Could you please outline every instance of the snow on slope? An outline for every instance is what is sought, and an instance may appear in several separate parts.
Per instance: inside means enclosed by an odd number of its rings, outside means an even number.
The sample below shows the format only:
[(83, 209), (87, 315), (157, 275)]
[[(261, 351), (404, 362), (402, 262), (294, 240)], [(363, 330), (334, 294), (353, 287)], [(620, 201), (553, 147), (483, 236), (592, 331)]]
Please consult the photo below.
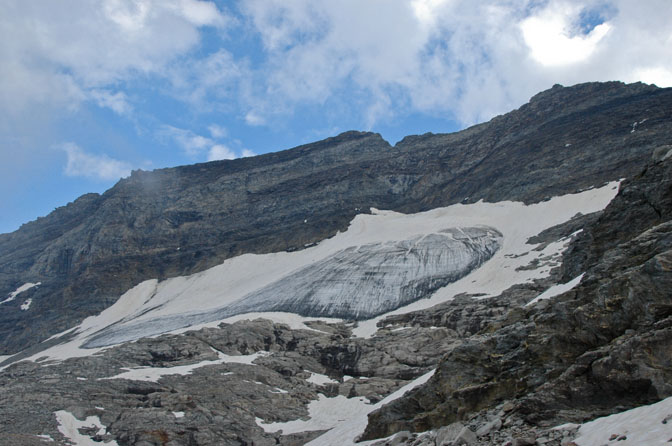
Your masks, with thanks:
[(248, 355), (231, 356), (218, 351), (218, 360), (208, 360), (193, 364), (170, 367), (152, 367), (124, 368), (126, 371), (114, 376), (101, 378), (101, 380), (122, 379), (140, 381), (157, 382), (162, 376), (175, 375), (186, 375), (190, 374), (195, 370), (202, 367), (227, 363), (233, 363), (253, 365), (254, 360), (266, 355), (266, 352), (258, 352)]
[(432, 370), (399, 389), (374, 405), (367, 405), (362, 407), (347, 419), (336, 423), (332, 429), (306, 444), (306, 446), (352, 446), (356, 445), (363, 446), (378, 442), (379, 440), (373, 440), (364, 442), (356, 443), (356, 439), (364, 432), (368, 423), (368, 414), (389, 403), (400, 398), (407, 392), (427, 382), (434, 374), (436, 370)]
[(355, 417), (363, 415), (365, 417), (370, 412), (372, 407), (367, 399), (363, 397), (346, 398), (345, 396), (341, 395), (329, 398), (322, 394), (318, 394), (318, 399), (310, 402), (308, 406), (309, 416), (309, 420), (304, 420), (300, 419), (287, 422), (264, 423), (259, 417), (255, 419), (257, 425), (263, 428), (265, 432), (275, 432), (282, 431), (282, 435), (287, 435), (301, 432), (331, 429), (350, 420)]
[(564, 284), (558, 284), (551, 287), (535, 298), (531, 301), (526, 304), (526, 306), (532, 305), (542, 300), (546, 300), (564, 293), (572, 289), (578, 285), (581, 281), (585, 273), (583, 273)]
[(647, 445), (645, 446), (669, 445), (672, 438), (672, 398), (668, 398), (654, 404), (640, 407), (620, 413), (597, 419), (582, 425), (574, 442), (579, 446), (607, 445), (630, 446)]
[[(430, 296), (369, 320), (360, 322), (354, 333), (359, 336), (375, 335), (377, 322), (388, 315), (420, 310), (447, 301), (457, 294), (466, 293), (493, 296), (516, 284), (547, 276), (551, 267), (516, 270), (534, 260), (555, 256), (556, 261), (569, 240), (551, 244), (541, 251), (533, 250), (537, 246), (525, 244), (529, 238), (552, 226), (565, 222), (578, 213), (586, 214), (603, 209), (617, 193), (618, 183), (614, 182), (600, 188), (563, 196), (529, 206), (518, 202), (460, 204), (411, 215), (372, 209), (373, 215), (362, 214), (355, 217), (346, 231), (305, 250), (258, 255), (246, 254), (228, 260), (217, 266), (196, 274), (159, 281), (155, 279), (145, 281), (128, 291), (113, 305), (97, 316), (87, 318), (75, 331), (65, 335), (64, 343), (34, 355), (30, 360), (44, 357), (55, 359), (89, 355), (98, 352), (100, 348), (82, 348), (86, 343), (112, 325), (126, 329), (114, 332), (119, 336), (106, 339), (106, 344), (114, 344), (160, 334), (162, 330), (172, 332), (248, 318), (267, 317), (272, 320), (291, 321), (295, 327), (303, 325), (299, 316), (278, 313), (243, 315), (227, 318), (190, 320), (188, 316), (197, 308), (200, 315), (214, 314), (228, 305), (345, 249), (397, 242), (435, 234), (450, 228), (491, 227), (502, 233), (501, 247), (487, 262), (464, 277), (439, 289)], [(152, 325), (152, 321), (171, 322), (167, 327)]]
[(8, 297), (4, 300), (0, 302), (0, 304), (4, 304), (4, 303), (12, 301), (20, 294), (34, 287), (41, 285), (41, 281), (36, 283), (26, 283), (21, 286), (14, 291), (10, 293)]
[(114, 440), (107, 442), (94, 441), (90, 436), (84, 435), (79, 432), (79, 428), (98, 428), (97, 434), (102, 435), (106, 434), (106, 429), (97, 416), (90, 416), (83, 420), (78, 420), (72, 413), (62, 410), (54, 412), (59, 425), (58, 429), (69, 441), (72, 445), (79, 446), (97, 446), (101, 445), (114, 446), (118, 446), (118, 443)]

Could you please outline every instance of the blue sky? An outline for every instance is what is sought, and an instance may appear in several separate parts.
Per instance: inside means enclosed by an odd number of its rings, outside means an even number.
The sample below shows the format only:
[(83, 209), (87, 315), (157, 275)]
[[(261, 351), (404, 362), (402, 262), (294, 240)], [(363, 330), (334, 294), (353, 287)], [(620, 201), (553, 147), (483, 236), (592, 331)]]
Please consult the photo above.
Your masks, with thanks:
[(392, 144), (408, 134), (455, 131), (518, 107), (537, 92), (558, 83), (565, 85), (598, 80), (640, 81), (672, 87), (672, 3), (668, 0), (480, 0), (342, 0), (338, 1), (290, 0), (205, 1), (191, 0), (69, 0), (47, 1), (3, 0), (0, 9), (0, 232), (10, 232), (87, 192), (103, 192), (131, 170), (157, 168), (266, 153), (325, 138), (350, 129), (378, 131)]

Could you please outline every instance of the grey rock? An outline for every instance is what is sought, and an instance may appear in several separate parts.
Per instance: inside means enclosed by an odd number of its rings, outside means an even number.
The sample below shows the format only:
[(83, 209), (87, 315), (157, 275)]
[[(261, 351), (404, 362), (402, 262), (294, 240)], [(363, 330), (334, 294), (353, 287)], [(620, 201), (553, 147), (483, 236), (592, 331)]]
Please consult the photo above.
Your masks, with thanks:
[(512, 446), (534, 446), (536, 443), (536, 438), (532, 436), (528, 436), (524, 437), (514, 438), (513, 443), (512, 441)]
[(404, 445), (412, 439), (412, 434), (407, 431), (403, 431), (396, 434), (395, 435), (391, 441), (390, 440), (389, 446), (399, 446)]
[(456, 445), (471, 445), (475, 444), (478, 440), (476, 434), (469, 429), (466, 425), (460, 432), (453, 443)]
[(462, 432), (465, 427), (461, 422), (456, 422), (447, 426), (441, 427), (437, 432), (435, 441), (437, 446), (448, 446), (453, 444), (458, 438)]
[(667, 144), (655, 148), (652, 155), (652, 160), (655, 162), (661, 162), (672, 156), (672, 145)]
[(499, 417), (492, 420), (479, 427), (477, 431), (476, 430), (476, 435), (479, 437), (487, 435), (494, 430), (499, 430), (502, 425), (502, 421)]

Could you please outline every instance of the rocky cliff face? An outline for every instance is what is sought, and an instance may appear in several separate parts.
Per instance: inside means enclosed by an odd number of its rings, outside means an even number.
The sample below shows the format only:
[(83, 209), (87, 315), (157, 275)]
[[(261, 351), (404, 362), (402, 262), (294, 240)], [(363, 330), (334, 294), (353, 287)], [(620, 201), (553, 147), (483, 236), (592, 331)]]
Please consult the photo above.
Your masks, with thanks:
[[(26, 283), (41, 283), (14, 301), (0, 305), (0, 353), (16, 352), (65, 329), (111, 305), (125, 291), (145, 279), (169, 277), (198, 272), (239, 254), (295, 250), (344, 230), (354, 215), (373, 207), (411, 213), (459, 202), (514, 200), (532, 202), (636, 174), (654, 149), (671, 141), (672, 90), (636, 84), (605, 83), (553, 88), (540, 94), (518, 110), (455, 134), (406, 137), (393, 148), (376, 134), (352, 132), (291, 150), (245, 159), (135, 173), (102, 195), (87, 195), (39, 220), (26, 224), (14, 233), (0, 235), (0, 293), (7, 295)], [(19, 307), (31, 298), (29, 312)]]

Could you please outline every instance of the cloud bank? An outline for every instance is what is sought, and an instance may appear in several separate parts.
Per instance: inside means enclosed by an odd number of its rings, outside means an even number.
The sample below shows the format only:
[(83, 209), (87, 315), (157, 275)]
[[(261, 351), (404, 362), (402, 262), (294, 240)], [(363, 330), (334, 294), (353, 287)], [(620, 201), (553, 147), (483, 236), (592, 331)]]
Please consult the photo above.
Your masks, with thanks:
[[(672, 86), (672, 2), (665, 0), (342, 0), (335, 2), (304, 0), (238, 0), (228, 3), (205, 0), (69, 0), (38, 2), (3, 0), (0, 11), (0, 165), (19, 179), (32, 173), (16, 171), (42, 163), (41, 170), (68, 174), (68, 178), (101, 179), (124, 174), (128, 167), (156, 167), (251, 155), (247, 147), (279, 149), (348, 129), (371, 130), (394, 127), (405, 131), (404, 124), (444, 121), (464, 127), (516, 108), (536, 93), (557, 83), (568, 85), (590, 81), (618, 80)], [(53, 166), (49, 148), (66, 142), (67, 166)], [(80, 149), (96, 142), (96, 155)], [(0, 189), (10, 189), (8, 180), (0, 180)]]
[(63, 150), (67, 155), (67, 162), (64, 171), (65, 175), (73, 177), (83, 177), (98, 180), (117, 180), (131, 174), (131, 166), (127, 163), (113, 159), (104, 154), (99, 155), (88, 153), (74, 143), (64, 143), (59, 148)]

